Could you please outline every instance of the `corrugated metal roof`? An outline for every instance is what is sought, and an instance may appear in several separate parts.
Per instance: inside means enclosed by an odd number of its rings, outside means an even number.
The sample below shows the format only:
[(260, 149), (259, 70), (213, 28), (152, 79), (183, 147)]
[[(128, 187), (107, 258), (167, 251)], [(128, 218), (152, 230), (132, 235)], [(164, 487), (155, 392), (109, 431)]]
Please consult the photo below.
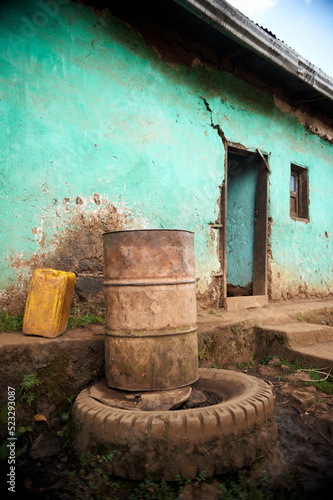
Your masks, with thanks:
[(147, 21), (156, 22), (161, 26), (170, 28), (187, 39), (201, 44), (213, 49), (219, 60), (229, 59), (234, 66), (256, 75), (273, 87), (278, 87), (287, 92), (295, 105), (304, 104), (314, 112), (322, 112), (333, 120), (333, 79), (298, 54), (268, 31), (254, 23), (236, 9), (223, 0), (139, 0), (124, 0), (120, 3), (109, 0), (90, 0), (97, 4), (110, 7), (111, 12), (119, 13), (139, 29), (145, 26)]
[(269, 82), (284, 88), (288, 91), (292, 99), (299, 102), (312, 103), (319, 110), (333, 117), (333, 79), (281, 41), (269, 31), (253, 22), (239, 11), (223, 0), (173, 0), (196, 17), (222, 35), (220, 37), (212, 32), (207, 33), (206, 42), (214, 45), (216, 49), (223, 53), (226, 44), (229, 51), (232, 46), (224, 43), (225, 37), (233, 41), (234, 46), (242, 46), (246, 51), (234, 57), (234, 62), (241, 63), (245, 68), (254, 72)]

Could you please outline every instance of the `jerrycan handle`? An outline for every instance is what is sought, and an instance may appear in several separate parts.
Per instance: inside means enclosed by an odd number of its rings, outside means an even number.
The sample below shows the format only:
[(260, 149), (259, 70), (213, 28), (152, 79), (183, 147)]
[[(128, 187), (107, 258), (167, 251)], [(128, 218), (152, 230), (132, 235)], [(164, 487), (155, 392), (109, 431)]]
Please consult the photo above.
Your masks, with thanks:
[(45, 269), (40, 272), (40, 274), (46, 277), (57, 277), (62, 272), (60, 271), (49, 269)]

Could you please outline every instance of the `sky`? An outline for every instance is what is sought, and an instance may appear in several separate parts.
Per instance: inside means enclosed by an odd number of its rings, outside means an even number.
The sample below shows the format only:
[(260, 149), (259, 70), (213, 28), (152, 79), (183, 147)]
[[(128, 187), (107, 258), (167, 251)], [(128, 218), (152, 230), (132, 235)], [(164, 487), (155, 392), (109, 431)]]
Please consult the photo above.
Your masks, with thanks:
[(278, 39), (284, 42), (291, 47), (299, 54), (333, 78), (333, 0), (226, 0), (231, 4), (242, 12), (253, 21), (274, 33)]

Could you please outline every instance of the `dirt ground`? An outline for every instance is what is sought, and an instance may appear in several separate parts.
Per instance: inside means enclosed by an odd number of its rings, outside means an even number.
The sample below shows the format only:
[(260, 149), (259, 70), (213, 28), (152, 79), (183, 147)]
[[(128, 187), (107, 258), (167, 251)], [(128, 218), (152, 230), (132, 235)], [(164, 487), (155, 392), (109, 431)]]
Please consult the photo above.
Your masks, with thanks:
[[(307, 381), (311, 379), (306, 371), (291, 373), (289, 367), (281, 363), (280, 359), (274, 358), (265, 365), (255, 365), (248, 368), (247, 373), (261, 378), (271, 385), (275, 399), (275, 417), (277, 421), (279, 434), (277, 446), (282, 452), (291, 473), (295, 475), (294, 481), (300, 485), (311, 499), (323, 499), (330, 498), (333, 486), (333, 394), (329, 394), (318, 389), (312, 384)], [(325, 377), (324, 373), (321, 377)]]
[[(313, 385), (306, 385), (309, 375), (305, 372), (291, 373), (290, 368), (274, 357), (266, 364), (262, 365), (254, 361), (237, 365), (234, 369), (263, 379), (271, 386), (275, 399), (275, 416), (277, 421), (279, 434), (277, 448), (265, 457), (259, 457), (251, 469), (242, 470), (230, 475), (216, 477), (206, 480), (203, 473), (197, 480), (172, 486), (148, 480), (142, 484), (110, 477), (107, 473), (107, 464), (101, 459), (94, 457), (84, 463), (77, 458), (69, 448), (59, 448), (56, 454), (52, 456), (38, 457), (38, 450), (33, 459), (29, 443), (27, 450), (17, 461), (17, 494), (24, 494), (25, 498), (37, 498), (70, 500), (90, 498), (147, 499), (211, 500), (222, 498), (231, 499), (253, 499), (290, 498), (318, 500), (330, 499), (333, 486), (333, 396), (318, 389)], [(55, 448), (51, 438), (48, 446)], [(43, 450), (49, 441), (43, 440)]]

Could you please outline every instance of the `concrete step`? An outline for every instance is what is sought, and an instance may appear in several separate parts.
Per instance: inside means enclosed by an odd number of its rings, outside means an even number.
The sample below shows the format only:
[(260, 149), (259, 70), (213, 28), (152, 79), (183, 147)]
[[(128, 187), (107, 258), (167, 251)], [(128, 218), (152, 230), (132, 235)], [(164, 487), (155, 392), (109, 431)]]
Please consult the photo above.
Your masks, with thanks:
[(286, 343), (289, 347), (304, 346), (325, 342), (333, 341), (333, 327), (315, 324), (300, 321), (298, 322), (288, 322), (284, 323), (270, 324), (258, 327), (258, 330), (264, 335), (270, 338), (275, 337), (280, 340), (280, 343)]
[(314, 344), (302, 347), (300, 346), (295, 349), (294, 350), (299, 359), (304, 363), (311, 365), (316, 365), (323, 370), (324, 368), (328, 371), (333, 368), (333, 341), (330, 342), (326, 342)]
[(259, 351), (271, 354), (282, 355), (291, 362), (298, 361), (301, 366), (317, 365), (318, 367), (328, 369), (333, 366), (333, 327), (307, 323), (308, 322), (290, 322), (271, 324), (257, 327), (257, 331), (259, 342)]

